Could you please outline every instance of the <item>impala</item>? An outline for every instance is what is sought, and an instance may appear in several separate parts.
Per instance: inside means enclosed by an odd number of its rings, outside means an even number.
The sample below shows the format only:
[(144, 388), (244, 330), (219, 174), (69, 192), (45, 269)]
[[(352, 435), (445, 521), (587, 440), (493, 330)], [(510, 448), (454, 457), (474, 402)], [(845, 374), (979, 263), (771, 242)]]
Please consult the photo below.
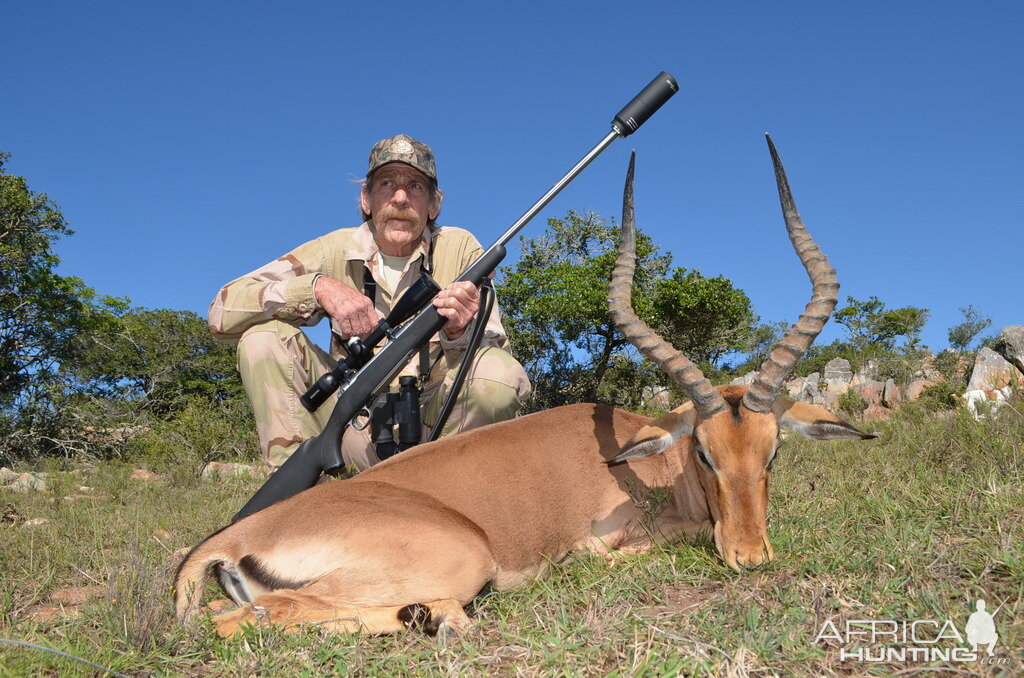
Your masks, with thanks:
[[(220, 635), (231, 635), (248, 623), (315, 624), (332, 631), (389, 632), (415, 626), (432, 633), (464, 632), (471, 624), (463, 609), (486, 585), (499, 590), (522, 585), (574, 550), (643, 552), (654, 544), (713, 531), (715, 547), (727, 566), (737, 570), (756, 567), (775, 557), (766, 530), (769, 479), (785, 428), (816, 440), (873, 438), (821, 408), (780, 397), (783, 381), (823, 327), (837, 302), (835, 272), (801, 223), (777, 152), (768, 138), (786, 225), (793, 245), (811, 279), (814, 294), (800, 318), (766, 360), (752, 385), (713, 387), (696, 366), (643, 323), (631, 309), (631, 286), (634, 272), (633, 159), (626, 180), (621, 244), (610, 289), (609, 311), (622, 334), (682, 387), (691, 401), (656, 420), (609, 407), (589, 404), (565, 406), (477, 429), (411, 449), (351, 478), (321, 484), (244, 518), (211, 535), (186, 556), (176, 577), (176, 612), (182, 622), (195, 617), (208, 570), (215, 565), (227, 594), (241, 607), (214, 618)], [(646, 516), (636, 493), (666, 487), (671, 501), (658, 515)]]

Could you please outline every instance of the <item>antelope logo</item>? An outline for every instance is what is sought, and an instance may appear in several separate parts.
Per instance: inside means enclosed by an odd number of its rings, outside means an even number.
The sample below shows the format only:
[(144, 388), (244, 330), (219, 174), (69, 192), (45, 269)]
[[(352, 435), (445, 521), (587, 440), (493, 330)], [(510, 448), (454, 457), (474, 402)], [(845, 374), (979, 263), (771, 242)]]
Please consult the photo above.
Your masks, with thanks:
[[(812, 281), (813, 295), (802, 316), (762, 366), (758, 379), (749, 387), (713, 387), (695, 365), (646, 326), (630, 308), (634, 266), (633, 159), (626, 180), (621, 246), (610, 289), (609, 308), (620, 332), (684, 388), (692, 401), (655, 420), (613, 408), (588, 404), (560, 407), (425, 444), (391, 458), (352, 478), (322, 484), (239, 520), (205, 539), (183, 560), (176, 577), (176, 613), (183, 623), (195, 617), (208, 570), (215, 565), (226, 592), (241, 607), (213, 619), (220, 635), (231, 635), (248, 623), (278, 623), (287, 628), (310, 622), (332, 631), (392, 632), (412, 626), (443, 635), (466, 631), (472, 624), (463, 609), (486, 585), (500, 590), (522, 585), (574, 550), (643, 552), (655, 544), (712, 531), (717, 552), (733, 570), (755, 567), (775, 557), (765, 528), (769, 480), (784, 428), (817, 440), (874, 438), (820, 408), (780, 397), (781, 384), (824, 325), (836, 303), (836, 275), (800, 220), (777, 154), (769, 139), (786, 225), (795, 248)], [(638, 487), (667, 496), (665, 509), (652, 518), (633, 499)]]

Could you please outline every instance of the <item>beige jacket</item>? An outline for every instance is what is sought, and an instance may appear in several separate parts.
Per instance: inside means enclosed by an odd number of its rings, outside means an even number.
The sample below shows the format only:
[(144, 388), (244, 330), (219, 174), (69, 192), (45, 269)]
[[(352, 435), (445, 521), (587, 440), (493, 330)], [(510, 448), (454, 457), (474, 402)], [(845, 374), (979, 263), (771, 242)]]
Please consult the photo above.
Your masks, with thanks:
[[(364, 271), (367, 267), (375, 281), (380, 282), (372, 223), (364, 222), (360, 227), (339, 229), (306, 243), (262, 267), (230, 282), (221, 288), (208, 309), (208, 323), (214, 335), (223, 341), (237, 342), (245, 330), (254, 325), (273, 318), (301, 326), (315, 326), (326, 316), (323, 308), (316, 302), (313, 291), (316, 277), (326, 275), (358, 290), (363, 290)], [(410, 258), (394, 295), (390, 294), (385, 285), (378, 284), (375, 305), (381, 318), (388, 313), (394, 300), (400, 297), (420, 275), (428, 250), (432, 250), (432, 276), (443, 289), (482, 254), (483, 249), (473, 235), (464, 229), (449, 227), (426, 229), (422, 240)], [(481, 345), (507, 349), (507, 336), (501, 322), (499, 308), (495, 303)], [(449, 340), (441, 333), (435, 337), (450, 364), (462, 356), (471, 333), (472, 325), (458, 340)], [(332, 341), (331, 354), (338, 359), (342, 353), (336, 341)]]

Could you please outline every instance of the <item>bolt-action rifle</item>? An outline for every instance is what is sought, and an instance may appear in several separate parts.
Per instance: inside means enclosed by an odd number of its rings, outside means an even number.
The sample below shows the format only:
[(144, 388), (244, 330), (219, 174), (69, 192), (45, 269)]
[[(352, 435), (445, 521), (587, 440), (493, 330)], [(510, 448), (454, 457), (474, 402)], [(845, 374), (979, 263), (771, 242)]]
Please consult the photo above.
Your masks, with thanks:
[[(441, 330), (446, 321), (430, 302), (440, 289), (427, 275), (410, 290), (364, 342), (350, 345), (349, 356), (316, 383), (301, 399), (306, 409), (315, 410), (339, 387), (341, 392), (327, 424), (320, 434), (303, 442), (233, 518), (239, 519), (315, 485), (321, 473), (332, 473), (342, 466), (341, 439), (345, 429), (376, 392), (390, 382), (417, 350)], [(478, 286), (493, 273), (506, 254), (505, 245), (568, 184), (616, 139), (632, 134), (678, 90), (678, 84), (668, 72), (661, 72), (612, 119), (612, 130), (557, 182), (456, 280), (472, 282)], [(373, 348), (387, 336), (389, 342), (374, 355)]]

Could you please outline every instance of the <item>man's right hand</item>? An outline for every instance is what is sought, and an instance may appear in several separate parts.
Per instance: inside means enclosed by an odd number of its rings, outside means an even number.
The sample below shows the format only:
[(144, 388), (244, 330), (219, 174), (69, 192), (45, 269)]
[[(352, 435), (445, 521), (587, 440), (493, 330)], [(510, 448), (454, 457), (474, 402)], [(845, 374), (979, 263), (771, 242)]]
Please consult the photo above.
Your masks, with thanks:
[(320, 275), (316, 280), (314, 292), (317, 303), (322, 307), (329, 317), (336, 321), (342, 334), (342, 338), (346, 340), (354, 336), (364, 340), (378, 324), (377, 314), (371, 301), (367, 296), (335, 279)]

